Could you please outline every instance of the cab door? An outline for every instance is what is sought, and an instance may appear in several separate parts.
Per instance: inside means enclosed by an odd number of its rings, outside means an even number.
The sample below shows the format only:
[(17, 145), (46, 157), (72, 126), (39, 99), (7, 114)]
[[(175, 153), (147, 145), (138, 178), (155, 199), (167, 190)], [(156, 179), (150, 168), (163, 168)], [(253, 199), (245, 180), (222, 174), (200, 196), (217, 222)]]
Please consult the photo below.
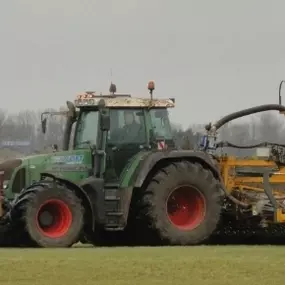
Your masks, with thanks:
[[(121, 173), (124, 169), (129, 161), (132, 157), (143, 149), (147, 144), (147, 139), (145, 123), (145, 114), (143, 109), (136, 108), (132, 109), (128, 108), (129, 109), (111, 109), (110, 112), (111, 127), (110, 131), (108, 135), (108, 141), (106, 147), (106, 170), (105, 181), (112, 182), (119, 182)], [(139, 125), (143, 134), (141, 138), (134, 142), (127, 139), (127, 138), (123, 141), (117, 140), (113, 135), (120, 132), (123, 128), (125, 124), (124, 117), (124, 111), (133, 111), (134, 118)]]

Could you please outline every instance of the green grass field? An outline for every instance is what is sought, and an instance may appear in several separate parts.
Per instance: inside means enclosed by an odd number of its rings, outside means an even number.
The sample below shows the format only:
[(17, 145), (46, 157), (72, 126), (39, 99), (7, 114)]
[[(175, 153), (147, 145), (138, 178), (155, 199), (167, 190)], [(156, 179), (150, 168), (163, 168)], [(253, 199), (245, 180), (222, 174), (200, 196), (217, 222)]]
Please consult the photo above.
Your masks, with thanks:
[(265, 285), (284, 283), (285, 247), (277, 246), (202, 246), (200, 247), (175, 247), (153, 248), (94, 248), (48, 249), (0, 249), (0, 285), (7, 285), (66, 285), (85, 285), (130, 284), (135, 285), (146, 284), (150, 285), (155, 284), (171, 285), (190, 284), (196, 285), (203, 284), (236, 285), (240, 284)]

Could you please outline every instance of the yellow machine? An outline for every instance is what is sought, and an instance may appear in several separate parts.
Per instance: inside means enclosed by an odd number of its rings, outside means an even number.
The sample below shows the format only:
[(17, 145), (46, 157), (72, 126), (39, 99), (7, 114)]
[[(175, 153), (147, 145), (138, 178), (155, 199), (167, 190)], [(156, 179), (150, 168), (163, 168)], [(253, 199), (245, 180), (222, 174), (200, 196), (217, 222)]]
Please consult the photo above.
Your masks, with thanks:
[(225, 186), (228, 192), (235, 199), (232, 199), (236, 206), (241, 206), (235, 208), (236, 219), (242, 219), (242, 213), (246, 212), (240, 209), (251, 209), (246, 213), (251, 216), (261, 216), (263, 225), (265, 226), (269, 223), (285, 223), (285, 166), (278, 163), (270, 156), (266, 159), (259, 158), (255, 159), (250, 159), (238, 158), (225, 155), (217, 158), (221, 169), (221, 172)]
[[(233, 232), (246, 228), (255, 233), (262, 229), (268, 229), (277, 225), (285, 225), (285, 145), (268, 142), (250, 146), (238, 146), (228, 142), (217, 142), (218, 131), (222, 126), (231, 121), (242, 117), (261, 112), (274, 110), (279, 111), (280, 114), (285, 115), (285, 107), (281, 103), (281, 91), (282, 81), (279, 88), (279, 104), (275, 104), (263, 105), (247, 109), (227, 115), (216, 122), (208, 124), (205, 128), (207, 133), (203, 138), (200, 146), (200, 150), (207, 152), (215, 162), (220, 171), (221, 188), (223, 188), (226, 195), (224, 203), (223, 222), (220, 228), (219, 232), (227, 232), (229, 224)], [(258, 157), (241, 158), (237, 157), (229, 156), (225, 154), (221, 155), (217, 155), (217, 148), (230, 147), (245, 149), (263, 147), (262, 151), (267, 152)]]

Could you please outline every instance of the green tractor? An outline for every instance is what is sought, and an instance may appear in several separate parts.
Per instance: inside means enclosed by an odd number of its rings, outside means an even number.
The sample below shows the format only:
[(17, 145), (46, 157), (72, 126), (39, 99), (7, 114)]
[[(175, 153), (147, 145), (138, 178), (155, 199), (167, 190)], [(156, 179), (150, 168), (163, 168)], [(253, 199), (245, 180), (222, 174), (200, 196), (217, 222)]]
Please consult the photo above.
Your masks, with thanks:
[[(42, 247), (70, 247), (81, 239), (96, 245), (109, 244), (121, 240), (130, 244), (154, 244), (191, 245), (198, 244), (208, 239), (216, 228), (220, 220), (224, 193), (220, 184), (220, 173), (210, 156), (202, 151), (180, 150), (175, 147), (167, 109), (175, 106), (175, 99), (153, 99), (154, 81), (148, 83), (150, 97), (140, 98), (117, 94), (115, 85), (111, 84), (110, 95), (105, 95), (88, 92), (78, 96), (74, 103), (68, 102), (68, 117), (64, 139), (64, 150), (48, 154), (38, 155), (0, 163), (1, 178), (0, 189), (4, 187), (4, 196), (13, 201), (3, 203), (1, 208), (3, 231), (2, 235), (11, 241), (14, 236), (14, 244), (35, 245)], [(71, 151), (68, 147), (71, 130), (74, 123), (75, 129)], [(46, 119), (42, 119), (43, 132), (46, 128)]]

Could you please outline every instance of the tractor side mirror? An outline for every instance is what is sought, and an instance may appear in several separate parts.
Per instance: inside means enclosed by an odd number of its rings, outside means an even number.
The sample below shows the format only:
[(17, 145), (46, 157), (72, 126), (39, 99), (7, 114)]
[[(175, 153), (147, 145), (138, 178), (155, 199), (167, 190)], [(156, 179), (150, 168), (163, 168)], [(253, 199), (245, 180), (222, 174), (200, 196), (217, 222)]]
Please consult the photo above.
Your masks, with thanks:
[(56, 144), (52, 144), (52, 148), (53, 152), (57, 152), (58, 150), (58, 145)]
[(110, 129), (110, 116), (105, 112), (107, 111), (102, 111), (100, 115), (100, 127), (101, 131), (109, 131)]
[(45, 118), (41, 120), (41, 124), (42, 132), (44, 135), (46, 133), (47, 119), (48, 118)]

